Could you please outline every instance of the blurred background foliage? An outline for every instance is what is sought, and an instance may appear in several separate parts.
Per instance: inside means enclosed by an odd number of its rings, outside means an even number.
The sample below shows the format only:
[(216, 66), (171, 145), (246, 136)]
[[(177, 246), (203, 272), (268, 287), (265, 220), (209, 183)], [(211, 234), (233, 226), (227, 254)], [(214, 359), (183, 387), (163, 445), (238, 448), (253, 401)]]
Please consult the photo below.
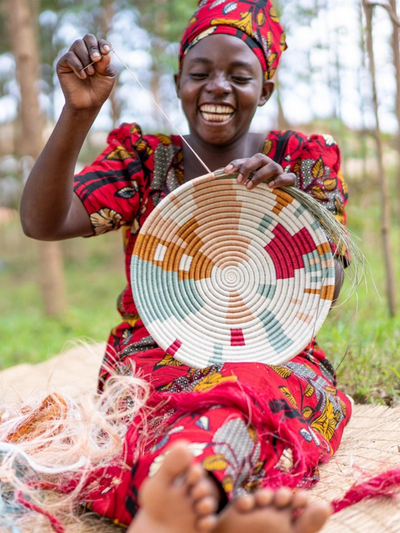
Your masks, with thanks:
[[(400, 398), (400, 322), (397, 311), (388, 307), (386, 261), (382, 249), (382, 209), (389, 218), (391, 255), (396, 280), (399, 274), (400, 214), (399, 114), (400, 88), (396, 75), (394, 27), (386, 9), (375, 8), (373, 14), (373, 42), (377, 68), (378, 115), (381, 125), (379, 136), (383, 144), (383, 161), (389, 192), (388, 204), (382, 207), (374, 109), (371, 86), (370, 60), (367, 54), (365, 13), (359, 0), (275, 0), (289, 44), (278, 73), (274, 98), (256, 116), (253, 127), (255, 131), (290, 128), (334, 135), (342, 150), (343, 170), (349, 185), (350, 199), (348, 214), (350, 228), (360, 240), (360, 245), (370, 263), (370, 271), (355, 296), (346, 301), (346, 292), (319, 334), (319, 341), (338, 368), (339, 382), (361, 402), (376, 401), (392, 405)], [(21, 123), (21, 99), (16, 62), (12, 50), (6, 5), (4, 1), (0, 5), (0, 359), (0, 368), (24, 362), (37, 362), (60, 352), (67, 341), (79, 337), (103, 342), (118, 319), (114, 301), (124, 285), (122, 239), (117, 232), (98, 239), (78, 239), (62, 243), (63, 275), (67, 289), (67, 302), (63, 311), (50, 316), (42, 300), (40, 250), (35, 243), (22, 234), (17, 213), (23, 183), (32, 165), (32, 157), (22, 150), (24, 133)], [(24, 0), (29, 2), (38, 52), (37, 88), (46, 137), (50, 134), (62, 106), (62, 96), (55, 74), (55, 63), (75, 39), (89, 33), (108, 39), (151, 92), (156, 100), (183, 131), (188, 131), (172, 82), (172, 74), (176, 71), (179, 37), (196, 4), (195, 0), (58, 0)], [(123, 121), (138, 121), (146, 131), (169, 131), (169, 127), (115, 57), (118, 74), (117, 87), (95, 124), (80, 156), (78, 170), (91, 161), (103, 147), (109, 130)], [(400, 295), (395, 283), (389, 288), (396, 297)], [(387, 0), (393, 11), (399, 7), (394, 0)]]

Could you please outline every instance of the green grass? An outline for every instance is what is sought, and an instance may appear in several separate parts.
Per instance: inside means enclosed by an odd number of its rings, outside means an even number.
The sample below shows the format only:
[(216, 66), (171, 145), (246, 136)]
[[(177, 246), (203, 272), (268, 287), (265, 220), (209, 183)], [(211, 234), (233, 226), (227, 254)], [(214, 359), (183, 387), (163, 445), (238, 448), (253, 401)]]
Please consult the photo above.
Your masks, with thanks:
[(105, 236), (101, 239), (79, 239), (63, 244), (65, 259), (65, 275), (67, 287), (68, 310), (62, 318), (51, 318), (44, 315), (39, 281), (40, 271), (37, 262), (37, 244), (22, 235), (18, 223), (7, 226), (8, 243), (0, 242), (2, 253), (3, 268), (0, 272), (1, 297), (0, 302), (0, 364), (2, 368), (25, 362), (35, 363), (59, 353), (69, 341), (78, 338), (87, 338), (97, 341), (105, 341), (111, 328), (118, 323), (119, 316), (116, 310), (116, 298), (124, 287), (123, 258), (121, 236), (115, 233)]
[[(26, 362), (36, 363), (60, 352), (71, 339), (88, 338), (98, 341), (105, 341), (110, 329), (118, 323), (119, 318), (115, 308), (116, 297), (124, 287), (123, 257), (121, 237), (117, 232), (93, 239), (77, 239), (63, 244), (65, 259), (65, 272), (68, 294), (68, 310), (61, 319), (49, 318), (44, 316), (38, 279), (40, 275), (37, 257), (37, 244), (23, 236), (17, 220), (0, 230), (0, 334), (0, 368)], [(400, 316), (394, 319), (390, 318), (386, 310), (383, 262), (381, 256), (380, 235), (376, 229), (379, 225), (377, 207), (365, 205), (361, 207), (352, 207), (349, 212), (351, 227), (362, 239), (361, 246), (369, 261), (379, 296), (369, 274), (358, 291), (358, 303), (355, 296), (332, 311), (318, 336), (319, 342), (338, 369), (338, 378), (340, 386), (360, 402), (376, 402), (392, 405), (400, 401)], [(393, 237), (393, 250), (400, 250), (400, 237), (398, 232)], [(396, 273), (400, 272), (396, 263)]]

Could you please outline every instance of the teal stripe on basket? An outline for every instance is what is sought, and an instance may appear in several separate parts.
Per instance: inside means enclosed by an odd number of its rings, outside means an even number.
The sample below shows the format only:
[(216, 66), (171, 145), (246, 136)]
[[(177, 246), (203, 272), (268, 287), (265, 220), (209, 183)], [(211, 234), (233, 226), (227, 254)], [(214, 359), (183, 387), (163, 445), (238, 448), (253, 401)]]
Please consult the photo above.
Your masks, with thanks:
[(274, 296), (276, 292), (276, 285), (266, 284), (260, 284), (257, 290), (257, 293), (261, 294), (263, 296), (267, 299), (272, 299)]
[(214, 346), (214, 351), (213, 355), (209, 358), (208, 363), (208, 365), (212, 365), (224, 363), (224, 361), (222, 357), (223, 351), (223, 346), (219, 344), (215, 343)]
[(268, 215), (265, 214), (261, 221), (257, 230), (263, 233), (267, 230), (272, 223), (274, 223), (274, 219)]
[[(147, 284), (142, 283), (139, 301), (136, 302), (141, 312), (148, 317), (148, 324), (158, 320), (164, 321), (173, 316), (180, 321), (186, 318), (189, 314), (198, 312), (205, 305), (198, 294), (196, 285), (194, 279), (179, 280), (179, 276), (177, 272), (166, 271), (161, 267), (149, 262), (133, 257), (132, 267), (138, 274), (139, 279), (153, 280)], [(163, 291), (168, 295), (168, 309), (159, 298), (159, 294), (153, 287), (163, 287)], [(150, 284), (152, 285), (152, 290), (147, 290)], [(137, 269), (135, 264), (136, 260), (138, 262)]]
[(261, 313), (258, 317), (261, 321), (268, 335), (268, 339), (270, 343), (276, 351), (278, 354), (292, 345), (294, 341), (287, 336), (284, 331), (279, 321), (273, 313), (267, 309)]
[(312, 226), (311, 224), (312, 229), (317, 230), (321, 229), (322, 227), (320, 223), (316, 220), (312, 223)]
[[(308, 253), (310, 254), (305, 254), (302, 256), (304, 264), (305, 270), (308, 273), (316, 273), (321, 271), (321, 267), (319, 257), (317, 250), (313, 250), (315, 251)], [(317, 259), (317, 263), (311, 263), (312, 258), (313, 259)]]
[(306, 209), (301, 203), (294, 213), (294, 214), (298, 219), (301, 216)]

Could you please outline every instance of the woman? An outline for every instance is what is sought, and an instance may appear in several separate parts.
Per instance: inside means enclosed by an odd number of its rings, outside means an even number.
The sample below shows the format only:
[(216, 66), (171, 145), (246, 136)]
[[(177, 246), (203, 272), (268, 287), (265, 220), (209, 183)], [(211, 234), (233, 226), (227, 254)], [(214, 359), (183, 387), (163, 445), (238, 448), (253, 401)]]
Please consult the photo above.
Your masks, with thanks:
[[(98, 384), (101, 390), (111, 374), (130, 374), (133, 370), (151, 384), (153, 406), (167, 397), (169, 411), (159, 408), (149, 423), (163, 427), (139, 458), (134, 457), (135, 423), (127, 432), (124, 455), (129, 470), (115, 469), (100, 478), (90, 499), (92, 509), (125, 525), (132, 521), (132, 531), (242, 531), (245, 526), (258, 531), (317, 531), (330, 513), (326, 507), (309, 505), (301, 492), (293, 496), (287, 488), (272, 493), (259, 488), (307, 487), (318, 481), (318, 463), (328, 460), (337, 449), (351, 410), (348, 398), (336, 388), (334, 368), (314, 341), (288, 364), (277, 367), (252, 363), (216, 365), (198, 371), (185, 366), (157, 346), (144, 327), (134, 303), (130, 286), (130, 261), (138, 230), (156, 204), (180, 184), (204, 173), (203, 167), (177, 135), (144, 135), (137, 124), (125, 124), (110, 133), (106, 150), (74, 179), (74, 169), (81, 146), (99, 110), (111, 92), (116, 72), (110, 61), (111, 44), (89, 35), (75, 42), (56, 67), (66, 101), (62, 114), (26, 185), (21, 206), (22, 224), (27, 235), (45, 241), (95, 235), (123, 227), (128, 285), (117, 301), (123, 322), (111, 332)], [(257, 134), (248, 132), (256, 109), (267, 102), (273, 91), (272, 77), (286, 42), (270, 0), (214, 1), (201, 0), (186, 29), (181, 44), (179, 73), (175, 77), (177, 91), (191, 130), (186, 140), (211, 170), (225, 166), (226, 172), (238, 172), (238, 183), (250, 189), (265, 181), (272, 187), (295, 185), (314, 195), (344, 222), (345, 184), (339, 171), (340, 155), (334, 140), (316, 135), (309, 137), (291, 131)], [(337, 262), (337, 296), (341, 285), (343, 256)], [(171, 455), (154, 477), (172, 443)], [(186, 511), (190, 525), (182, 521)], [(176, 487), (173, 480), (181, 480), (185, 480)], [(174, 442), (184, 439), (185, 447)], [(187, 450), (195, 457), (193, 465)]]

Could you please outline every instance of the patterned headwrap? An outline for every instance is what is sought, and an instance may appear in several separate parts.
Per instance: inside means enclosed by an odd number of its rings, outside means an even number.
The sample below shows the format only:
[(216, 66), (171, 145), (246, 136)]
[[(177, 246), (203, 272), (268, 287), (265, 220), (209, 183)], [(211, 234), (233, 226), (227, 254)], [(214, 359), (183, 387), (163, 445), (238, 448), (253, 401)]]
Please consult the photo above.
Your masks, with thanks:
[(181, 70), (183, 60), (187, 52), (202, 39), (212, 34), (226, 34), (236, 36), (246, 43), (256, 55), (260, 62), (266, 79), (271, 79), (276, 71), (281, 54), (287, 47), (285, 34), (280, 24), (273, 6), (270, 0), (200, 0), (197, 9), (189, 21), (181, 41), (179, 59)]

